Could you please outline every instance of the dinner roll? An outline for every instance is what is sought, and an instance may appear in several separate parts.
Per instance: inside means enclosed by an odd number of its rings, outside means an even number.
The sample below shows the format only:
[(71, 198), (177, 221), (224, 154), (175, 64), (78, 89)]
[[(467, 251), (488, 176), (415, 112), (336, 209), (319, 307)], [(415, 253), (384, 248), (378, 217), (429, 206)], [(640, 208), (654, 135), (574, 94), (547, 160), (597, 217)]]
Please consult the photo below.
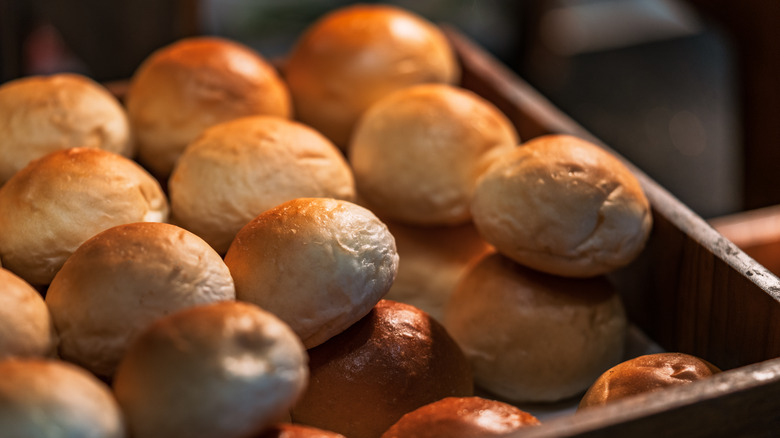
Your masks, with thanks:
[(355, 187), (352, 172), (340, 151), (325, 137), (303, 124), (272, 116), (253, 116), (222, 123), (211, 128), (186, 148), (174, 169), (169, 184), (172, 214), (176, 223), (202, 237), (220, 253), (224, 254), (238, 231), (259, 214), (283, 202), (300, 197), (330, 197), (352, 201), (355, 197)]
[(641, 356), (625, 361), (613, 367), (601, 375), (591, 386), (581, 400), (579, 405), (579, 409), (602, 405), (634, 395), (655, 391), (668, 387), (688, 384), (694, 381), (704, 379), (720, 372), (719, 368), (704, 360), (691, 355), (673, 352), (666, 352)]
[(621, 299), (604, 277), (575, 279), (548, 275), (524, 267), (495, 252), (484, 258), (465, 274), (452, 296), (445, 313), (444, 324), (472, 363), (477, 386), (512, 402), (551, 402), (565, 399), (584, 392), (599, 375), (622, 359), (627, 322)]
[(504, 255), (531, 268), (557, 275), (576, 277), (596, 276), (612, 271), (633, 261), (643, 249), (651, 229), (652, 218), (649, 203), (637, 179), (625, 165), (609, 152), (587, 141), (568, 135), (550, 135), (536, 138), (502, 156), (483, 176), (476, 188), (471, 210), (474, 222), (481, 235)]
[(0, 186), (32, 160), (57, 150), (76, 147), (99, 148), (130, 157), (134, 151), (128, 119), (125, 111), (116, 98), (103, 87), (89, 78), (77, 74), (62, 73), (49, 76), (30, 76), (7, 82), (0, 86), (0, 135)]
[(293, 98), (296, 115), (300, 120), (323, 133), (342, 149), (346, 147), (354, 124), (363, 111), (382, 97), (398, 89), (421, 83), (456, 83), (460, 76), (460, 69), (453, 51), (440, 29), (420, 16), (394, 6), (357, 4), (344, 7), (331, 12), (310, 26), (300, 38), (289, 55), (284, 71)]
[(0, 361), (0, 421), (1, 428), (0, 433), (3, 437), (54, 437), (121, 438), (126, 436), (123, 418), (117, 403), (108, 386), (83, 369), (63, 361), (39, 359), (8, 359)]
[(19, 357), (38, 357), (53, 356), (56, 350), (57, 342), (57, 336), (53, 326), (49, 310), (40, 294), (29, 284), (8, 270), (0, 268), (0, 359), (14, 356)]
[(224, 300), (235, 300), (235, 289), (229, 271), (220, 257), (207, 243), (190, 232), (173, 225), (161, 223), (134, 223), (113, 227), (94, 236), (81, 245), (65, 263), (52, 282), (46, 294), (46, 299), (61, 339), (59, 351), (61, 357), (83, 366), (98, 375), (108, 377), (113, 375), (117, 365), (132, 338), (154, 320), (183, 308)]
[(141, 167), (129, 159), (101, 149), (74, 148), (53, 152), (30, 163), (0, 188), (0, 254), (4, 266), (33, 285), (47, 285), (71, 253), (86, 240), (99, 232), (116, 225), (141, 221), (162, 222), (168, 218), (168, 202), (158, 182)]
[(463, 353), (441, 325), (424, 312), (412, 306), (388, 300), (381, 300), (369, 314), (341, 333), (318, 347), (309, 350), (311, 381), (302, 398), (292, 409), (293, 422), (335, 431), (351, 438), (377, 438), (405, 414), (424, 405), (446, 397), (472, 396), (473, 392), (473, 379), (469, 365)]
[(493, 249), (483, 240), (471, 223), (458, 226), (425, 227), (409, 226), (393, 221), (384, 221), (395, 239), (400, 262), (397, 276), (385, 298), (413, 305), (426, 312), (439, 321), (443, 321), (444, 309), (458, 281), (471, 265)]
[(255, 436), (255, 438), (346, 438), (342, 435), (337, 433), (298, 424), (280, 423), (272, 426), (259, 435)]
[(427, 84), (402, 89), (380, 100), (365, 113), (357, 125), (349, 148), (349, 161), (353, 168), (359, 194), (382, 216), (405, 223), (421, 225), (454, 225), (468, 222), (471, 218), (469, 207), (477, 180), (497, 156), (504, 155), (516, 148), (519, 140), (513, 125), (497, 108), (479, 96), (467, 90), (443, 84)]
[(479, 397), (448, 397), (419, 408), (406, 414), (383, 434), (381, 438), (449, 438), (454, 437), (465, 438), (505, 437), (520, 429), (529, 426), (535, 426), (540, 424), (539, 420), (532, 415), (512, 405), (498, 401)]
[(278, 318), (254, 305), (232, 301), (226, 301), (183, 310), (158, 320), (141, 333), (131, 345), (121, 362), (114, 381), (115, 394), (126, 417), (131, 436), (138, 438), (162, 437), (219, 438), (244, 437), (259, 433), (288, 411), (305, 387), (308, 375), (306, 352), (296, 335)]
[(347, 201), (324, 198), (297, 198), (263, 212), (240, 230), (225, 256), (225, 261), (235, 281), (237, 299), (254, 303), (278, 316), (292, 327), (307, 348), (316, 346), (342, 331), (367, 314), (391, 286), (396, 275), (399, 261), (394, 239), (385, 225), (369, 210)]
[(259, 54), (244, 45), (217, 37), (193, 37), (180, 40), (154, 52), (141, 64), (132, 77), (125, 99), (128, 114), (138, 142), (139, 160), (159, 178), (167, 177), (183, 149), (206, 128), (220, 122), (248, 115), (264, 114), (285, 117), (291, 117), (291, 103), (288, 88), (270, 64)]

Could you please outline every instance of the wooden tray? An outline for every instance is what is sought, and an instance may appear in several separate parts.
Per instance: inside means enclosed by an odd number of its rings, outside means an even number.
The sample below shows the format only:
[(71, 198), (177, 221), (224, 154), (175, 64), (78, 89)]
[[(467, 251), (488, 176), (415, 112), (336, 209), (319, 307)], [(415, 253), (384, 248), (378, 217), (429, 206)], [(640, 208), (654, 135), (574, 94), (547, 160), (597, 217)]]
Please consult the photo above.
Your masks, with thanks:
[[(595, 437), (647, 437), (670, 436), (703, 437), (726, 436), (780, 436), (780, 282), (779, 278), (700, 218), (644, 173), (627, 163), (639, 178), (653, 206), (654, 227), (648, 246), (637, 261), (613, 276), (623, 295), (632, 321), (667, 351), (679, 351), (703, 357), (727, 371), (709, 380), (641, 396), (584, 412), (553, 419), (539, 427), (516, 433), (518, 437), (584, 436)], [(463, 69), (463, 85), (494, 103), (513, 120), (523, 140), (548, 133), (567, 133), (604, 144), (556, 108), (525, 82), (456, 30), (445, 27), (447, 34), (460, 57)]]

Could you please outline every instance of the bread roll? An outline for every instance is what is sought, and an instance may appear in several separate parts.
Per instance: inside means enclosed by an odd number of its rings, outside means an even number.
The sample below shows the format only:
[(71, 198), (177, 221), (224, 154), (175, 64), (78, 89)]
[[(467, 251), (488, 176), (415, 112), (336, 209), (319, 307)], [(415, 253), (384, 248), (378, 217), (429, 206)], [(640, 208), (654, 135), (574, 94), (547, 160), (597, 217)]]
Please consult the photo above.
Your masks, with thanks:
[(382, 97), (398, 89), (421, 83), (456, 83), (460, 76), (460, 68), (448, 41), (438, 27), (417, 15), (394, 6), (357, 4), (340, 8), (327, 14), (308, 28), (291, 51), (284, 71), (293, 99), (297, 118), (324, 134), (342, 149), (346, 147), (354, 124), (363, 111)]
[(135, 222), (164, 222), (168, 215), (168, 202), (158, 182), (135, 162), (116, 154), (99, 149), (73, 148), (51, 153), (30, 163), (0, 188), (0, 253), (4, 266), (33, 285), (47, 285), (71, 253), (86, 240), (99, 232), (116, 225)]
[(497, 253), (485, 257), (466, 274), (458, 285), (446, 309), (444, 324), (472, 363), (477, 386), (512, 402), (552, 402), (576, 396), (584, 391), (604, 371), (620, 361), (623, 355), (627, 321), (621, 299), (604, 277), (575, 279), (553, 276), (526, 268)]
[(601, 375), (590, 387), (579, 403), (579, 409), (602, 405), (634, 395), (660, 390), (669, 387), (688, 384), (694, 381), (704, 379), (720, 372), (718, 368), (706, 361), (697, 357), (681, 353), (657, 353), (634, 358), (621, 363), (613, 367)]
[(412, 306), (382, 299), (368, 315), (322, 345), (309, 350), (311, 378), (310, 384), (300, 401), (292, 409), (293, 422), (335, 431), (351, 438), (377, 438), (405, 414), (424, 405), (446, 397), (473, 395), (473, 381), (468, 362), (456, 344), (441, 325), (424, 312)]
[(59, 351), (61, 357), (85, 367), (99, 376), (112, 376), (131, 339), (149, 324), (163, 316), (184, 308), (217, 301), (235, 299), (234, 285), (228, 269), (218, 254), (205, 242), (193, 234), (174, 225), (159, 223), (133, 223), (110, 228), (89, 239), (74, 252), (55, 277), (47, 292), (46, 299), (61, 339)]
[(129, 157), (133, 155), (134, 149), (127, 114), (116, 98), (103, 87), (89, 78), (77, 74), (62, 73), (49, 76), (31, 76), (7, 82), (0, 87), (0, 140), (0, 186), (31, 161), (54, 151), (74, 147), (100, 148)]
[(108, 387), (88, 372), (67, 362), (39, 359), (7, 359), (0, 361), (0, 422), (2, 426), (0, 433), (4, 437), (77, 437), (100, 438), (121, 438), (126, 436), (123, 418), (117, 403)]
[(42, 357), (53, 356), (56, 350), (58, 340), (49, 310), (40, 294), (29, 284), (6, 269), (0, 268), (0, 359), (11, 357)]
[(621, 161), (600, 147), (572, 136), (552, 135), (537, 138), (501, 157), (485, 174), (476, 188), (471, 210), (474, 222), (481, 235), (501, 253), (522, 264), (551, 274), (574, 277), (588, 277), (608, 273), (633, 261), (643, 249), (651, 229), (652, 219), (649, 203), (637, 179)]
[(397, 276), (385, 298), (413, 305), (426, 312), (439, 321), (443, 321), (444, 309), (461, 276), (478, 260), (493, 249), (483, 240), (471, 223), (459, 226), (443, 227), (420, 227), (404, 225), (394, 221), (385, 221), (396, 242), (400, 262)]
[(275, 316), (253, 305), (232, 300), (183, 310), (158, 320), (141, 333), (131, 345), (121, 362), (114, 381), (115, 394), (126, 417), (131, 435), (137, 438), (169, 437), (218, 438), (244, 437), (259, 433), (288, 411), (305, 387), (308, 375), (306, 352), (296, 335)]
[(406, 414), (383, 434), (381, 438), (449, 438), (453, 437), (469, 438), (505, 437), (522, 428), (539, 425), (539, 420), (532, 415), (509, 404), (479, 397), (449, 397), (426, 405)]
[(281, 423), (270, 427), (254, 438), (345, 438), (343, 435), (333, 432), (311, 427), (295, 424), (287, 424)]
[(383, 222), (368, 210), (350, 202), (326, 198), (299, 198), (284, 203), (261, 214), (240, 230), (225, 256), (225, 261), (235, 281), (237, 299), (254, 303), (276, 315), (289, 324), (300, 337), (307, 348), (316, 346), (342, 331), (367, 314), (391, 286), (397, 273), (398, 257), (394, 239)]
[(172, 214), (176, 223), (200, 236), (220, 253), (224, 254), (238, 231), (259, 214), (283, 202), (300, 197), (330, 197), (352, 201), (355, 197), (355, 187), (352, 172), (342, 154), (329, 140), (307, 126), (278, 117), (266, 116), (253, 116), (222, 123), (209, 129), (185, 149), (176, 166), (169, 182)]
[(359, 194), (382, 216), (409, 224), (424, 225), (454, 225), (468, 222), (471, 217), (469, 208), (477, 180), (497, 156), (507, 154), (517, 147), (518, 137), (513, 125), (496, 107), (472, 92), (444, 84), (428, 84), (405, 88), (383, 98), (367, 111), (356, 126), (349, 150), (349, 159), (354, 171)]
[(291, 101), (287, 87), (270, 64), (259, 54), (247, 47), (238, 43), (215, 37), (194, 37), (177, 41), (152, 53), (140, 66), (132, 77), (125, 101), (130, 121), (138, 140), (139, 160), (157, 176), (163, 178), (168, 177), (180, 152), (206, 128), (221, 122), (244, 116), (260, 114), (291, 117)]

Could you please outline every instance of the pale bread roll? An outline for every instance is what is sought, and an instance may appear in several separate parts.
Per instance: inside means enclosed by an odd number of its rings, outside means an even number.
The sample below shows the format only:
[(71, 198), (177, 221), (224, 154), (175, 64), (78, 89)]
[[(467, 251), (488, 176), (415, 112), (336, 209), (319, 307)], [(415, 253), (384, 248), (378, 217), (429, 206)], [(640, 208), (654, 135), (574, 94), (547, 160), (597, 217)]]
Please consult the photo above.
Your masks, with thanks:
[(377, 438), (405, 414), (424, 405), (446, 397), (473, 396), (473, 377), (466, 357), (441, 324), (414, 306), (383, 299), (367, 315), (341, 333), (315, 348), (309, 350), (311, 381), (303, 396), (292, 410), (293, 422), (335, 431), (351, 438)]
[(253, 116), (222, 123), (208, 129), (186, 148), (175, 167), (168, 184), (172, 214), (176, 223), (200, 236), (220, 253), (224, 254), (238, 231), (260, 213), (283, 202), (300, 197), (330, 197), (352, 201), (355, 197), (355, 186), (352, 172), (340, 151), (322, 135), (303, 124), (272, 116)]
[(572, 397), (583, 392), (599, 375), (622, 359), (627, 322), (621, 299), (604, 277), (577, 279), (553, 276), (526, 268), (497, 253), (485, 257), (464, 276), (452, 296), (445, 313), (444, 324), (471, 362), (478, 386), (509, 401), (518, 402), (552, 402)]
[(444, 227), (421, 227), (405, 225), (394, 221), (384, 221), (395, 239), (400, 262), (397, 275), (385, 298), (413, 305), (426, 312), (439, 321), (443, 320), (445, 307), (459, 280), (471, 266), (492, 250), (492, 246), (484, 241), (471, 223), (458, 226)]
[(448, 397), (419, 408), (406, 414), (383, 434), (381, 438), (449, 438), (453, 437), (464, 438), (475, 438), (506, 437), (523, 428), (541, 424), (536, 417), (512, 405), (500, 401), (477, 397)]
[(48, 76), (30, 76), (7, 82), (0, 87), (0, 140), (0, 186), (31, 161), (54, 151), (74, 147), (99, 148), (129, 157), (133, 156), (134, 148), (127, 114), (117, 99), (102, 86), (88, 78), (77, 74), (61, 73)]
[(580, 401), (579, 409), (603, 405), (635, 395), (656, 391), (670, 387), (690, 384), (695, 381), (708, 378), (720, 372), (720, 369), (703, 359), (688, 354), (673, 352), (665, 352), (640, 356), (623, 362), (611, 368), (604, 373), (593, 383)]
[(514, 127), (507, 117), (488, 101), (467, 90), (444, 84), (427, 84), (405, 88), (385, 97), (369, 108), (357, 124), (349, 149), (349, 162), (353, 168), (358, 191), (379, 215), (404, 223), (420, 225), (454, 225), (468, 222), (471, 218), (470, 205), (477, 180), (498, 156), (504, 155), (516, 148), (519, 140)]
[(306, 352), (296, 335), (278, 318), (254, 305), (231, 300), (184, 310), (158, 320), (137, 337), (122, 360), (114, 381), (115, 394), (125, 414), (131, 435), (139, 438), (200, 437), (241, 438), (261, 432), (287, 412), (306, 386), (308, 375)]
[(131, 340), (148, 325), (163, 316), (185, 308), (218, 301), (235, 299), (235, 289), (229, 270), (220, 257), (207, 243), (195, 235), (177, 226), (161, 223), (133, 223), (110, 228), (89, 239), (72, 254), (55, 277), (46, 293), (46, 302), (50, 309), (60, 337), (59, 353), (62, 358), (78, 364), (103, 377), (111, 377)]
[(585, 140), (565, 135), (550, 135), (536, 138), (500, 157), (484, 175), (476, 188), (471, 209), (474, 223), (482, 236), (503, 254), (519, 263), (551, 274), (575, 277), (586, 277), (604, 274), (626, 265), (635, 259), (643, 249), (651, 231), (652, 218), (650, 205), (638, 180), (625, 165), (609, 152)]
[(342, 331), (367, 314), (392, 285), (398, 269), (398, 258), (394, 238), (385, 225), (369, 210), (347, 201), (324, 198), (298, 198), (279, 205), (259, 215), (240, 230), (225, 256), (225, 261), (235, 281), (237, 299), (254, 303), (273, 313), (290, 325), (300, 337), (307, 348), (316, 346)]
[(290, 96), (287, 87), (275, 70), (260, 54), (239, 43), (216, 37), (193, 37), (180, 40), (157, 50), (142, 63), (133, 75), (125, 99), (128, 115), (138, 143), (139, 160), (159, 178), (168, 177), (181, 151), (206, 128), (221, 122), (244, 116), (261, 114), (290, 117), (292, 113)]
[(43, 297), (29, 284), (8, 270), (0, 268), (0, 359), (11, 357), (52, 357), (56, 351), (58, 339), (49, 310), (44, 301)]
[(372, 104), (389, 93), (408, 86), (423, 83), (456, 83), (460, 76), (460, 69), (453, 51), (440, 29), (420, 16), (394, 6), (357, 4), (343, 7), (329, 13), (310, 26), (300, 38), (289, 55), (284, 71), (293, 99), (297, 118), (320, 131), (341, 148), (346, 148), (353, 126), (362, 113)]
[(73, 251), (86, 240), (99, 232), (116, 225), (135, 222), (164, 222), (168, 215), (168, 202), (158, 182), (138, 164), (122, 156), (101, 149), (74, 148), (53, 152), (30, 163), (0, 188), (0, 256), (3, 260), (3, 266), (34, 285), (47, 285)]
[(3, 437), (66, 437), (95, 438), (122, 438), (126, 436), (125, 427), (121, 411), (109, 387), (85, 370), (67, 362), (41, 359), (7, 359), (0, 361), (0, 421), (1, 428), (0, 433)]

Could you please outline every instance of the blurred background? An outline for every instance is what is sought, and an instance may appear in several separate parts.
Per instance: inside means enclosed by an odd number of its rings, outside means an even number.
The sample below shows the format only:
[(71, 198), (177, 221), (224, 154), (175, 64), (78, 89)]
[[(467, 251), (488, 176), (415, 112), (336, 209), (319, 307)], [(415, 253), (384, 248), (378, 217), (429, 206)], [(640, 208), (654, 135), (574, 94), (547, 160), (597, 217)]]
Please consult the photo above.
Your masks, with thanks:
[[(435, 22), (451, 24), (485, 48), (549, 98), (557, 106), (634, 163), (705, 219), (780, 203), (780, 120), (780, 48), (780, 1), (772, 0), (511, 0), (392, 0), (383, 2), (405, 7)], [(268, 58), (283, 57), (306, 27), (327, 11), (353, 2), (337, 0), (151, 0), (116, 1), (86, 0), (0, 0), (0, 82), (26, 75), (68, 71), (80, 72), (101, 81), (125, 80), (151, 51), (182, 37), (201, 34), (219, 35), (246, 43)]]

